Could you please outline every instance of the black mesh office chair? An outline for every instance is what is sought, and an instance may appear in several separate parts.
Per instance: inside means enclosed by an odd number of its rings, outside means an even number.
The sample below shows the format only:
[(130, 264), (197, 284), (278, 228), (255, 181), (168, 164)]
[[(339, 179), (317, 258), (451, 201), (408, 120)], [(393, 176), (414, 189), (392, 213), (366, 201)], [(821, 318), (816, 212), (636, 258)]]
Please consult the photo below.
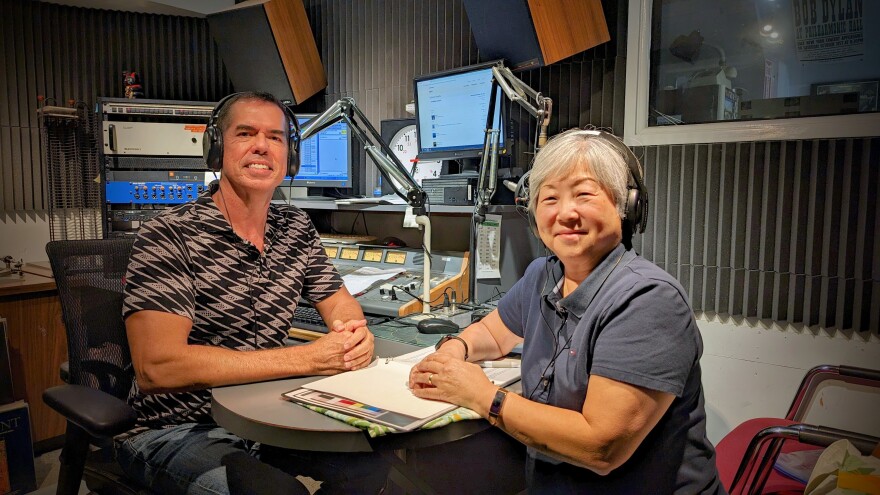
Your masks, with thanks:
[[(68, 342), (69, 380), (67, 384), (47, 389), (43, 394), (44, 402), (68, 419), (56, 494), (73, 495), (78, 493), (82, 479), (92, 492), (118, 495), (150, 494), (149, 490), (127, 479), (113, 458), (112, 437), (133, 428), (137, 413), (125, 403), (133, 378), (133, 368), (122, 313), (124, 279), (133, 241), (129, 239), (97, 240), (52, 241), (46, 247), (59, 293)], [(227, 469), (227, 479), (231, 493), (307, 493), (306, 489), (296, 479), (248, 456), (236, 463), (237, 469), (231, 472)]]
[(108, 240), (74, 240), (49, 242), (46, 247), (59, 293), (68, 342), (69, 383), (48, 389), (43, 394), (44, 402), (68, 419), (57, 490), (57, 494), (77, 494), (82, 479), (91, 490), (101, 493), (126, 494), (149, 493), (134, 486), (123, 474), (112, 458), (112, 437), (133, 427), (137, 414), (125, 402), (132, 380), (132, 366), (121, 309), (124, 278), (133, 239), (112, 239)]

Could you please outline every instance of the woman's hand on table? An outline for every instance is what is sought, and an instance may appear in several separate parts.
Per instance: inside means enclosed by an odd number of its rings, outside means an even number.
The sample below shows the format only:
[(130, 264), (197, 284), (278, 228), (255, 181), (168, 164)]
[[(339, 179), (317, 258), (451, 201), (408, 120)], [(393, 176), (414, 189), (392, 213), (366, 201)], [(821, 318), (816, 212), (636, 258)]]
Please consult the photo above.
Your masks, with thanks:
[(409, 386), (417, 397), (433, 400), (438, 400), (455, 404), (469, 408), (485, 416), (497, 388), (486, 376), (479, 364), (469, 363), (445, 353), (437, 352), (428, 356), (412, 368), (409, 379)]

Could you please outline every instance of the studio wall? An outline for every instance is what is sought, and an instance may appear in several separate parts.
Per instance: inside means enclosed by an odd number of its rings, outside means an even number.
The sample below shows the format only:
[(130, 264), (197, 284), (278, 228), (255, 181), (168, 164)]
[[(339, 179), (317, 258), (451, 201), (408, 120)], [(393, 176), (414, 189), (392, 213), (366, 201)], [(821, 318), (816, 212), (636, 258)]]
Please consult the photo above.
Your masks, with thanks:
[[(877, 258), (878, 202), (880, 137), (854, 139), (658, 146), (635, 149), (643, 159), (652, 205), (648, 234), (636, 238), (637, 249), (683, 282), (699, 314), (794, 325), (805, 328), (876, 336), (880, 327), (880, 263)], [(214, 101), (233, 90), (204, 19), (93, 10), (20, 0), (4, 0), (0, 29), (2, 38), (0, 86), (0, 211), (6, 225), (28, 219), (47, 207), (36, 110), (39, 94), (63, 105), (69, 98), (93, 105), (96, 96), (123, 96), (122, 70), (138, 69), (148, 98)], [(412, 78), (417, 75), (481, 62), (461, 0), (304, 0), (328, 79), (328, 88), (297, 107), (301, 111), (320, 111), (341, 96), (352, 96), (377, 129), (383, 119), (408, 117), (403, 107), (413, 99)], [(595, 125), (622, 135), (624, 111), (626, 1), (604, 0), (603, 5), (613, 40), (549, 66), (517, 74), (529, 85), (555, 100), (550, 135), (568, 128)], [(513, 165), (525, 168), (531, 162), (527, 140), (534, 132), (534, 121), (518, 107), (511, 107), (516, 132)], [(361, 194), (373, 189), (377, 170), (361, 156), (358, 180)]]
[(140, 75), (145, 98), (205, 101), (215, 101), (232, 90), (231, 86), (205, 20), (200, 18), (123, 12), (72, 7), (26, 0), (3, 0), (0, 21), (0, 68), (0, 160), (0, 214), (9, 218), (17, 213), (48, 209), (46, 172), (41, 146), (37, 110), (40, 96), (56, 106), (85, 105), (93, 109), (97, 97), (124, 97), (123, 71), (134, 70)]
[[(652, 206), (647, 234), (635, 238), (638, 251), (677, 277), (687, 289), (697, 312), (742, 320), (789, 323), (805, 327), (848, 330), (877, 335), (880, 324), (880, 266), (875, 255), (880, 248), (874, 234), (880, 225), (875, 191), (880, 184), (880, 138), (654, 146), (635, 149), (643, 159)], [(306, 0), (307, 10), (328, 75), (327, 93), (304, 104), (318, 111), (342, 96), (353, 96), (377, 128), (382, 119), (407, 117), (403, 106), (413, 100), (412, 78), (417, 75), (482, 62), (460, 0), (394, 0), (359, 2), (343, 0)], [(623, 135), (626, 40), (626, 2), (602, 1), (612, 40), (552, 65), (516, 75), (554, 101), (551, 135), (565, 129), (593, 125)], [(517, 124), (514, 165), (526, 168), (530, 162), (527, 139), (534, 134), (534, 121), (516, 105), (511, 110)], [(376, 169), (366, 166), (362, 194), (376, 181)]]

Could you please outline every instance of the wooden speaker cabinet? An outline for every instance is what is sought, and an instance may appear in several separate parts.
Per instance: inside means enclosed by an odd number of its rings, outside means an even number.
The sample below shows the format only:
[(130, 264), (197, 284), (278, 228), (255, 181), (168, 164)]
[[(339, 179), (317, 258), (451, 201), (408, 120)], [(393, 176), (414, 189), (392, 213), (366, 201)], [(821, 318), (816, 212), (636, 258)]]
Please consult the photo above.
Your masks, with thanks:
[(298, 104), (325, 88), (327, 84), (326, 76), (302, 0), (252, 0), (235, 5), (229, 9), (207, 16), (211, 34), (218, 46), (227, 71), (236, 91), (264, 91), (272, 93), (281, 100), (290, 100)]
[(525, 70), (551, 64), (610, 40), (609, 32), (600, 0), (464, 0), (464, 4), (475, 40), (483, 60), (504, 59), (513, 70)]

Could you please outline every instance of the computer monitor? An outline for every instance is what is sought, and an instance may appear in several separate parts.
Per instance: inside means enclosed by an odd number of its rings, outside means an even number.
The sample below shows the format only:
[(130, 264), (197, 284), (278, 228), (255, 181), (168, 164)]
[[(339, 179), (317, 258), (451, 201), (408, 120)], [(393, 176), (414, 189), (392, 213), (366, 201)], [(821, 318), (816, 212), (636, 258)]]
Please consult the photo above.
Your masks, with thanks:
[[(302, 142), (300, 148), (300, 159), (301, 163), (299, 171), (295, 177), (286, 177), (280, 188), (282, 193), (293, 198), (308, 196), (308, 188), (352, 188), (352, 178), (351, 134), (346, 122), (337, 122)], [(301, 127), (317, 115), (315, 114), (297, 114), (297, 119)]]
[[(482, 155), (492, 82), (492, 66), (499, 62), (495, 61), (414, 77), (416, 118), (420, 160), (455, 160), (478, 157)], [(502, 123), (502, 92), (499, 87), (495, 107), (495, 128), (500, 130), (499, 150), (503, 150), (505, 139)]]

